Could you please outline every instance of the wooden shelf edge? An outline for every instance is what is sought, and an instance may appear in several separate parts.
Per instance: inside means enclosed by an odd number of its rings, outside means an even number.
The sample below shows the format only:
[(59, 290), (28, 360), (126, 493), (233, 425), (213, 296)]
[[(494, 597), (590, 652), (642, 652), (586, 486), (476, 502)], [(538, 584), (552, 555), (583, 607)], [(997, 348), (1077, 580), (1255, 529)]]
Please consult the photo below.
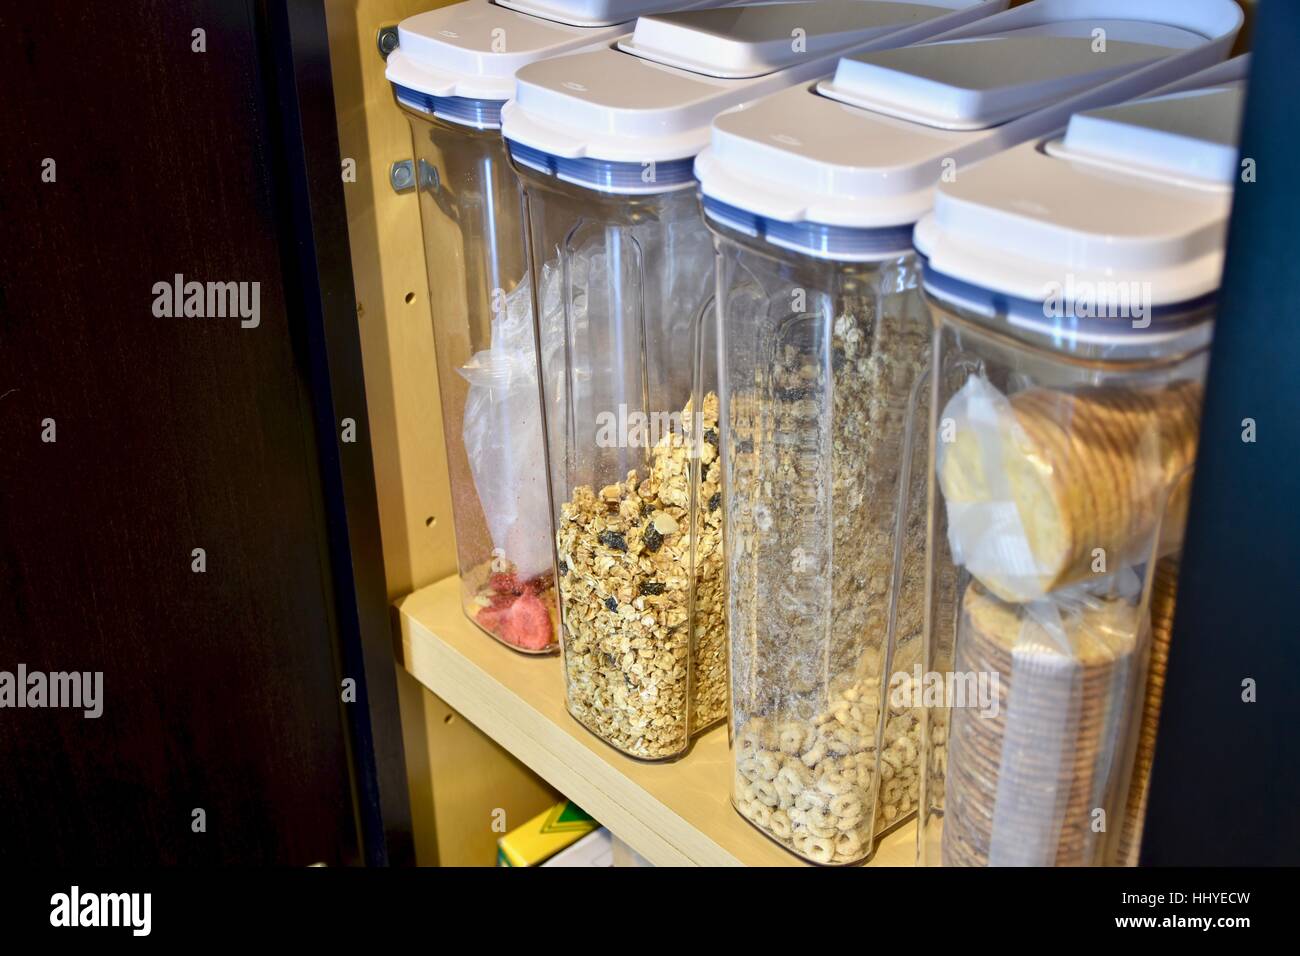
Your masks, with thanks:
[[(586, 810), (648, 860), (658, 866), (798, 865), (803, 862), (760, 834), (731, 809), (728, 797), (730, 770), (725, 726), (701, 734), (685, 757), (670, 763), (648, 763), (634, 760), (605, 745), (569, 716), (563, 704), (563, 680), (558, 657), (523, 656), (492, 641), (466, 620), (461, 609), (459, 579), (452, 576), (397, 601), (402, 663), (409, 673), (541, 777)], [(884, 838), (870, 865), (912, 865), (916, 829), (913, 823)]]

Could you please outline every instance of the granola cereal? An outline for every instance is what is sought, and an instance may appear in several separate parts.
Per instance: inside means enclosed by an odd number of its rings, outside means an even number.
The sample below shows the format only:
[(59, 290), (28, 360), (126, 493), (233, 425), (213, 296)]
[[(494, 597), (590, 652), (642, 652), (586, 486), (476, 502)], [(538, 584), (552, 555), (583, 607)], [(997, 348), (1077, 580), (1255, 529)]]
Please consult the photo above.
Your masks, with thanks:
[[(718, 397), (706, 394), (698, 421), (690, 403), (682, 413), (683, 429), (666, 434), (652, 449), (649, 473), (642, 479), (634, 469), (621, 481), (598, 490), (580, 485), (564, 505), (557, 534), (562, 628), (568, 709), (575, 718), (616, 748), (640, 758), (661, 759), (684, 753), (689, 736), (724, 718), (726, 702), (726, 659), (722, 572), (720, 469), (717, 444)], [(692, 502), (692, 475), (698, 462), (700, 483)]]
[[(822, 863), (851, 863), (871, 855), (875, 836), (915, 812), (919, 787), (920, 714), (887, 705), (888, 678), (919, 660), (924, 617), (925, 457), (924, 407), (910, 418), (915, 434), (905, 443), (914, 389), (928, 366), (930, 325), (922, 312), (895, 303), (915, 302), (915, 296), (881, 298), (865, 279), (856, 294), (839, 296), (842, 310), (828, 326), (819, 316), (792, 315), (776, 325), (750, 388), (733, 388), (729, 401), (728, 453), (730, 492), (727, 530), (733, 714), (737, 737), (734, 803), (743, 816), (804, 857)], [(745, 749), (770, 756), (787, 770), (785, 787), (772, 792), (753, 777), (753, 759)], [(833, 794), (845, 812), (830, 819), (817, 794)], [(907, 512), (899, 522), (900, 481), (907, 460)], [(765, 728), (790, 737), (774, 753), (764, 740)], [(893, 592), (895, 649), (887, 648)], [(905, 268), (894, 277), (914, 283), (914, 272)], [(895, 551), (903, 557), (895, 582)], [(772, 761), (759, 755), (764, 774)]]

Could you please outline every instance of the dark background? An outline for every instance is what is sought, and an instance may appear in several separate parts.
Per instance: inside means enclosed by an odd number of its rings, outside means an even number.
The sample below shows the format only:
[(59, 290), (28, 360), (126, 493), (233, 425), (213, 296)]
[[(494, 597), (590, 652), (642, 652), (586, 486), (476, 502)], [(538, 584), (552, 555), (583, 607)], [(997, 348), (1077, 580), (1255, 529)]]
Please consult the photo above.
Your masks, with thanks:
[[(95, 721), (68, 710), (0, 710), (0, 863), (376, 863), (410, 854), (384, 593), (323, 19), (320, 3), (168, 2), (6, 4), (0, 10), (0, 89), (3, 93), (0, 267), (0, 670), (104, 671), (104, 713)], [(261, 282), (261, 327), (243, 330), (237, 318), (155, 318), (152, 287), (177, 273), (196, 281)], [(357, 421), (357, 443), (339, 444), (337, 422), (346, 415)], [(347, 676), (360, 683), (358, 704), (342, 704), (340, 685)], [(207, 573), (191, 571), (193, 548), (206, 549)], [(44, 158), (57, 162), (57, 182), (41, 182)], [(45, 418), (56, 420), (57, 442), (40, 440)], [(206, 810), (206, 833), (191, 830), (193, 809)], [(206, 30), (206, 53), (191, 50), (195, 28)]]

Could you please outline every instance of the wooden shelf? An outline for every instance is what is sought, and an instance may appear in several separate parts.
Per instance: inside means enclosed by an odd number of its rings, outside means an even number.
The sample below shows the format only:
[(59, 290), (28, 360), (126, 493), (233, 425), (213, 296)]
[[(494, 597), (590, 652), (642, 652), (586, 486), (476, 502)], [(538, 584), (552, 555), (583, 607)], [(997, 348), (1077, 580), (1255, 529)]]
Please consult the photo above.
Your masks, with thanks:
[[(412, 675), (490, 737), (656, 865), (796, 865), (802, 862), (755, 830), (729, 804), (730, 767), (724, 726), (701, 735), (686, 756), (669, 764), (636, 761), (605, 745), (568, 715), (563, 702), (563, 678), (558, 657), (534, 657), (518, 654), (485, 636), (466, 620), (461, 609), (459, 579), (452, 576), (398, 601), (403, 665)], [(913, 865), (915, 850), (915, 823), (910, 823), (884, 838), (869, 866)]]

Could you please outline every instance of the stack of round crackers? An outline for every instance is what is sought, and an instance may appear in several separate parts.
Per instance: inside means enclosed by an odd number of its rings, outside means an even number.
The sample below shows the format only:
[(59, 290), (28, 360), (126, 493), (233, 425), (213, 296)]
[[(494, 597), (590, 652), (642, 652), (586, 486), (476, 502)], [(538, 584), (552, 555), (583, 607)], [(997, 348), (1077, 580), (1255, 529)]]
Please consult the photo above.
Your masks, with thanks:
[[(1144, 559), (1165, 506), (1166, 491), (1191, 465), (1195, 456), (1202, 391), (1199, 381), (1179, 381), (1154, 390), (1102, 387), (1066, 391), (1037, 387), (1019, 391), (1006, 400), (996, 430), (986, 422), (957, 418), (953, 441), (943, 448), (938, 477), (948, 506), (999, 509), (1014, 502), (1025, 543), (1016, 547), (994, 537), (1007, 535), (1007, 527), (992, 520), (972, 522), (955, 531), (972, 537), (958, 542), (962, 554), (982, 556), (970, 569), (993, 594), (1007, 601), (1028, 601), (1096, 575), (1097, 548), (1103, 550), (1110, 571)], [(1009, 558), (999, 567), (998, 555), (1022, 555), (1025, 544), (1032, 561)], [(1172, 530), (1182, 529), (1181, 514), (1165, 523)], [(1170, 511), (1185, 510), (1185, 500), (1170, 502)], [(1179, 540), (1166, 538), (1161, 551), (1176, 547)]]
[(1150, 604), (1151, 624), (1151, 648), (1134, 765), (1125, 808), (1115, 862), (1122, 865), (1136, 865), (1146, 805), (1149, 777), (1153, 762), (1173, 625), (1179, 569), (1179, 561), (1175, 558), (1165, 558), (1158, 562), (1154, 574)]
[(1093, 831), (1094, 811), (1103, 805), (1123, 735), (1134, 652), (1140, 632), (1136, 609), (1125, 600), (1070, 595), (1023, 605), (1003, 603), (974, 581), (965, 592), (954, 670), (959, 674), (997, 674), (996, 714), (970, 703), (952, 707), (941, 854), (944, 865), (1086, 865), (1098, 862), (1106, 834)]

